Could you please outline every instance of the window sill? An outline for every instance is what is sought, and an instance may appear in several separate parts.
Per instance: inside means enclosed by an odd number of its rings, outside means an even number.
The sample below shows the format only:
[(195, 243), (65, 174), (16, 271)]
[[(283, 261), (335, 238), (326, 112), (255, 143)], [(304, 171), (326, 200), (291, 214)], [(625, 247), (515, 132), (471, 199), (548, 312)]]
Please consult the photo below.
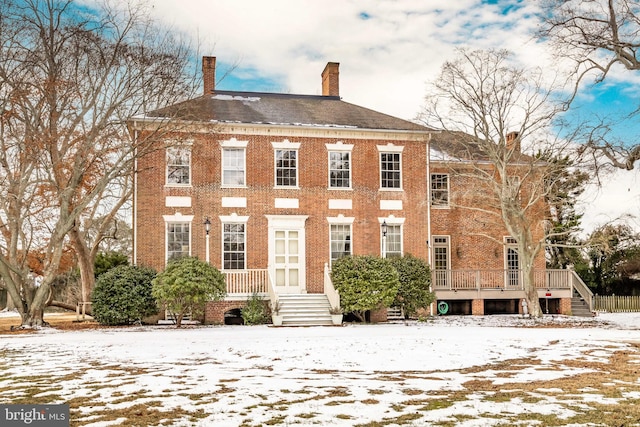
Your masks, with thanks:
[(379, 188), (378, 192), (402, 192), (405, 191), (401, 188)]
[(164, 187), (167, 188), (192, 188), (192, 185), (190, 184), (165, 184)]

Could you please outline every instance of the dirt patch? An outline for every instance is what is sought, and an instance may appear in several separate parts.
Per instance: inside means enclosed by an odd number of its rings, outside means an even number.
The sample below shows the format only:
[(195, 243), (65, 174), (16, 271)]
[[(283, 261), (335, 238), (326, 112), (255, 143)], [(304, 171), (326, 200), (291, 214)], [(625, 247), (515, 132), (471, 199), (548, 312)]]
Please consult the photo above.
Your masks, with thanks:
[[(63, 313), (45, 313), (44, 318), (45, 322), (49, 323), (49, 327), (61, 330), (66, 330), (70, 331), (77, 330), (105, 328), (105, 326), (99, 324), (93, 320), (90, 316), (86, 316), (84, 321), (82, 320), (78, 321), (76, 313), (67, 312)], [(34, 333), (37, 329), (20, 329), (20, 318), (17, 314), (16, 316), (6, 316), (0, 317), (0, 335), (7, 334), (25, 334)]]

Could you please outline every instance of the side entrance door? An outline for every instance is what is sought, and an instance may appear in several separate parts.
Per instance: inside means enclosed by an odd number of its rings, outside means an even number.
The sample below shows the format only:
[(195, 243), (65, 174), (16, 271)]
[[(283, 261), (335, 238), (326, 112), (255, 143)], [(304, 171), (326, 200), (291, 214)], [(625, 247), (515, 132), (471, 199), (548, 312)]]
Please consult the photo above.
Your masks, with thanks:
[(306, 293), (305, 279), (306, 275), (305, 244), (305, 227), (306, 216), (273, 216), (268, 216), (269, 224), (269, 268), (273, 286), (276, 294), (289, 293)]

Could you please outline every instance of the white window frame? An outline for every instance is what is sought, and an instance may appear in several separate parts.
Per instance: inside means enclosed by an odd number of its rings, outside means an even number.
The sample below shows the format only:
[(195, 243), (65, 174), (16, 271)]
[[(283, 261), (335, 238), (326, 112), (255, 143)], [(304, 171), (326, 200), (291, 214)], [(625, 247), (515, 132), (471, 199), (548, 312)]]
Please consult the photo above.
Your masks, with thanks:
[[(165, 185), (172, 187), (187, 187), (191, 186), (192, 178), (192, 165), (191, 146), (176, 146), (166, 148), (165, 163), (166, 164), (165, 171)], [(170, 182), (170, 174), (169, 172), (171, 167), (184, 168), (188, 169), (187, 182)], [(170, 160), (177, 157), (181, 158), (183, 153), (186, 155), (187, 160), (187, 164), (172, 164)]]
[[(443, 286), (448, 284), (451, 266), (451, 239), (449, 235), (432, 235), (432, 255), (433, 263), (432, 267), (433, 283), (436, 286)], [(440, 268), (436, 268), (436, 248), (445, 248), (445, 257), (446, 265), (444, 269)], [(444, 242), (439, 242), (438, 239), (444, 240)]]
[[(432, 249), (434, 264), (432, 267), (434, 269), (442, 269), (440, 268), (436, 268), (435, 262), (436, 260), (436, 248), (446, 248), (446, 265), (444, 269), (447, 270), (451, 269), (451, 243), (449, 235), (432, 235)], [(436, 241), (443, 238), (444, 242)]]
[[(248, 141), (240, 141), (235, 138), (229, 139), (231, 140), (220, 141), (221, 153), (221, 188), (247, 188), (247, 156), (246, 149), (248, 145)], [(235, 166), (235, 170), (225, 168), (225, 152), (228, 152), (232, 150), (243, 152), (242, 166)], [(242, 173), (242, 184), (231, 184), (225, 183), (225, 170), (237, 172), (241, 167)]]
[[(248, 265), (247, 250), (247, 224), (250, 216), (238, 216), (237, 214), (233, 214), (228, 216), (219, 216), (221, 224), (221, 265), (223, 271), (239, 271), (246, 270)], [(244, 229), (244, 269), (225, 269), (225, 252), (224, 243), (225, 233), (224, 229), (225, 225), (231, 225), (229, 224), (238, 225), (243, 225)]]
[(188, 244), (189, 248), (187, 256), (191, 256), (192, 247), (193, 229), (192, 224), (194, 215), (181, 215), (179, 212), (174, 215), (162, 215), (165, 222), (165, 263), (170, 262), (169, 255), (169, 224), (189, 224), (189, 240)]
[[(450, 208), (450, 199), (451, 195), (450, 188), (450, 175), (447, 173), (431, 173), (430, 178), (431, 202), (431, 206), (435, 208)], [(435, 184), (434, 176), (442, 177), (446, 177), (446, 189), (438, 189), (434, 188), (434, 182)], [(442, 198), (435, 198), (434, 195), (436, 193), (442, 193), (446, 194), (446, 201), (442, 203)]]
[[(379, 180), (380, 191), (403, 191), (403, 164), (402, 153), (404, 149), (404, 146), (396, 146), (392, 144), (385, 145), (377, 145), (378, 152)], [(399, 178), (399, 187), (383, 187), (383, 181), (382, 158), (383, 154), (398, 154)]]
[(329, 224), (329, 264), (331, 265), (334, 260), (332, 257), (332, 245), (334, 241), (332, 239), (332, 228), (334, 225), (349, 226), (349, 235), (350, 239), (349, 250), (349, 255), (353, 255), (353, 229), (354, 217), (345, 217), (342, 215), (335, 217), (326, 217)]
[[(387, 238), (383, 240), (383, 236), (381, 227), (384, 221), (388, 226), (399, 227), (400, 243), (400, 256), (404, 256), (404, 228), (405, 218), (397, 218), (391, 214), (389, 217), (379, 217), (378, 219), (380, 226), (379, 234), (380, 236), (380, 252), (382, 256), (383, 252), (388, 259), (390, 253), (388, 250), (389, 241), (388, 238), (389, 234), (387, 231)], [(387, 247), (383, 249), (383, 245), (385, 242)]]
[[(300, 189), (300, 180), (299, 176), (300, 166), (300, 157), (299, 153), (300, 143), (293, 143), (286, 139), (281, 142), (272, 142), (273, 151), (274, 159), (274, 188), (285, 189)], [(278, 157), (277, 155), (278, 151), (296, 151), (295, 168), (295, 185), (278, 185)]]
[[(328, 188), (332, 190), (352, 190), (353, 174), (353, 157), (352, 152), (354, 145), (352, 144), (345, 144), (339, 141), (334, 144), (325, 144), (328, 152), (327, 156), (328, 160)], [(349, 163), (348, 173), (349, 175), (348, 182), (348, 186), (343, 187), (337, 186), (332, 186), (331, 167), (331, 154), (336, 153), (342, 154), (347, 153), (349, 157), (348, 161)]]
[[(505, 278), (505, 284), (508, 286), (518, 286), (521, 282), (520, 276), (521, 272), (521, 261), (516, 239), (510, 236), (504, 236), (504, 267), (506, 275)], [(510, 251), (513, 251), (515, 254), (515, 259), (517, 264), (517, 268), (515, 270), (510, 264), (509, 259)]]

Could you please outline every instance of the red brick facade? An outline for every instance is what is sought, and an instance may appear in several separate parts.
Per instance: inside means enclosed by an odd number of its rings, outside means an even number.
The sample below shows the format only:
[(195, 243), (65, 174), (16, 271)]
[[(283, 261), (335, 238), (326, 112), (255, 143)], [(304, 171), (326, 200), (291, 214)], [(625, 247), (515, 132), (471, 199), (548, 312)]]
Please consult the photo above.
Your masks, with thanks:
[[(446, 236), (448, 248), (448, 269), (505, 269), (504, 239), (508, 234), (503, 225), (483, 212), (451, 207), (431, 207), (429, 198), (430, 178), (433, 173), (448, 176), (448, 197), (453, 201), (479, 184), (455, 174), (449, 166), (429, 159), (430, 138), (438, 136), (432, 130), (413, 124), (375, 128), (333, 124), (330, 120), (341, 120), (341, 115), (332, 115), (332, 106), (315, 112), (332, 118), (324, 125), (265, 124), (252, 122), (218, 122), (206, 118), (163, 137), (156, 148), (137, 161), (134, 203), (134, 256), (137, 264), (163, 269), (167, 258), (167, 221), (189, 222), (189, 253), (205, 260), (207, 239), (203, 223), (206, 217), (211, 221), (208, 252), (211, 264), (223, 270), (223, 220), (242, 218), (246, 240), (244, 269), (273, 269), (274, 236), (271, 229), (275, 219), (286, 225), (288, 218), (303, 224), (304, 236), (302, 292), (324, 293), (324, 264), (330, 262), (330, 231), (332, 223), (350, 224), (350, 253), (381, 255), (382, 243), (381, 222), (401, 227), (401, 251), (430, 261), (433, 254), (433, 236)], [(234, 187), (222, 185), (224, 144), (235, 144), (243, 149), (245, 185)], [(167, 182), (167, 152), (161, 144), (185, 147), (190, 153), (188, 184), (174, 185)], [(276, 185), (275, 147), (295, 147), (297, 185), (285, 189)], [(248, 107), (265, 94), (215, 95), (215, 58), (205, 58), (203, 63), (204, 89), (203, 105), (213, 99), (234, 99)], [(330, 188), (329, 151), (349, 151), (350, 188)], [(381, 189), (381, 153), (399, 153), (401, 188)], [(339, 72), (337, 63), (329, 63), (322, 74), (322, 97), (291, 102), (321, 102), (325, 97), (339, 103)], [(208, 304), (205, 315), (206, 323), (224, 323), (224, 312), (244, 306), (244, 301), (223, 301)], [(473, 299), (472, 314), (484, 314), (483, 299)], [(138, 138), (144, 138), (152, 124), (137, 124)], [(371, 314), (371, 321), (386, 321), (386, 311)], [(377, 112), (370, 127), (388, 118)], [(545, 268), (542, 254), (536, 261), (536, 268)], [(335, 108), (352, 108), (337, 103)]]

